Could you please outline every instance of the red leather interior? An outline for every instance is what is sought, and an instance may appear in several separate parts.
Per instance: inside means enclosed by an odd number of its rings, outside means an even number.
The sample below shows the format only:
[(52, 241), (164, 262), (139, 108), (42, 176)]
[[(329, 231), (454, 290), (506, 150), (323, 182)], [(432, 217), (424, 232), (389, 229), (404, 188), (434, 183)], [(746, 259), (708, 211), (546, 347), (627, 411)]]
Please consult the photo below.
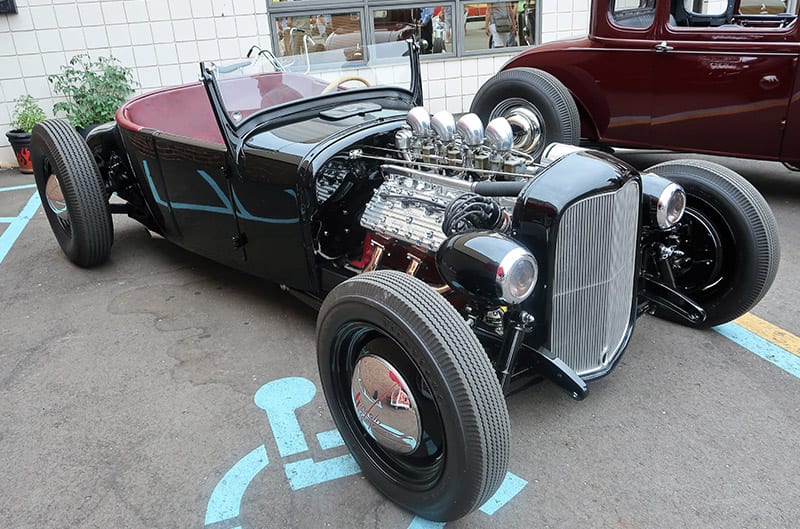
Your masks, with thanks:
[[(125, 129), (136, 131), (146, 128), (223, 145), (223, 140), (203, 85), (198, 82), (148, 93), (130, 100), (117, 111), (116, 118), (118, 124)], [(219, 82), (227, 112), (238, 111), (245, 117), (261, 109), (295, 100), (320, 94), (328, 83), (318, 79), (295, 73), (268, 73), (257, 76), (226, 79)]]

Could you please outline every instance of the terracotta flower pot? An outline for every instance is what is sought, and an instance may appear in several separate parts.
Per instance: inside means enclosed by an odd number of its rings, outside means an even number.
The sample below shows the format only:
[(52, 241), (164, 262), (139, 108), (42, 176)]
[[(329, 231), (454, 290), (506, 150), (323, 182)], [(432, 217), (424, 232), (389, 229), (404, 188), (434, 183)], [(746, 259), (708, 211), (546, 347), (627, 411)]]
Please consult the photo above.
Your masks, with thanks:
[(30, 150), (31, 134), (17, 130), (6, 132), (6, 135), (13, 149), (17, 159), (19, 167), (21, 172), (29, 174), (33, 172), (32, 167), (31, 155)]

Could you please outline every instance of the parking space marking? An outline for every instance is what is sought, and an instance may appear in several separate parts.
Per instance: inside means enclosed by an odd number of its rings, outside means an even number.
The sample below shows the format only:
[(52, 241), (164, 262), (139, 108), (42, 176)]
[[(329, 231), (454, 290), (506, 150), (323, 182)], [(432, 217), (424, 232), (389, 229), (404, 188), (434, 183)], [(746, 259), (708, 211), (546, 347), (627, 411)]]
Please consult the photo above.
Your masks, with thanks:
[(308, 447), (302, 430), (296, 416), (296, 410), (311, 402), (316, 393), (316, 388), (312, 382), (304, 378), (298, 377), (289, 377), (270, 382), (262, 386), (255, 394), (254, 401), (257, 406), (265, 411), (278, 447), (280, 456), (285, 457), (307, 451)]
[[(8, 217), (0, 219), (0, 223), (9, 224), (0, 236), (0, 264), (1, 264), (29, 221), (34, 215), (41, 204), (40, 198), (38, 192), (34, 192), (20, 213), (15, 217)], [(23, 185), (4, 188), (0, 188), (0, 192), (27, 189), (36, 186), (32, 185)]]
[(743, 326), (735, 322), (731, 322), (714, 327), (715, 331), (767, 361), (794, 376), (800, 378), (800, 357), (786, 350), (765, 338), (749, 330)]
[[(510, 472), (507, 472), (505, 479), (493, 496), (480, 507), (480, 511), (491, 516), (495, 513), (517, 495), (527, 485), (527, 481)], [(445, 527), (446, 523), (427, 520), (416, 515), (407, 529), (440, 529)]]
[(344, 445), (344, 441), (341, 436), (338, 430), (334, 429), (326, 432), (321, 432), (317, 434), (318, 443), (323, 450), (329, 449)]
[[(283, 458), (309, 451), (305, 435), (297, 417), (297, 410), (311, 402), (316, 395), (317, 389), (313, 382), (303, 377), (288, 377), (267, 382), (257, 390), (254, 399), (255, 404), (265, 411), (279, 452)], [(261, 445), (235, 463), (224, 475), (214, 488), (208, 502), (205, 515), (205, 526), (226, 521), (232, 522), (239, 516), (245, 492), (258, 474), (269, 465), (266, 445)], [(316, 461), (311, 457), (292, 462), (283, 462), (284, 471), (292, 491), (322, 484), (362, 472), (351, 453)], [(482, 512), (491, 516), (515, 497), (529, 482), (509, 472), (494, 495), (479, 508)], [(323, 451), (345, 445), (336, 429), (317, 433), (316, 437)], [(415, 516), (408, 529), (439, 529), (446, 524), (440, 522), (432, 522)]]
[(733, 322), (756, 334), (800, 358), (800, 337), (752, 314), (748, 313), (733, 321)]
[(337, 457), (317, 462), (310, 458), (286, 464), (284, 470), (292, 490), (297, 490), (359, 473), (362, 471), (350, 453)]
[(501, 485), (492, 497), (483, 504), (480, 508), (481, 511), (491, 516), (506, 504), (522, 490), (527, 485), (527, 481), (508, 471), (504, 480)]
[(436, 522), (425, 519), (416, 515), (407, 529), (440, 529), (445, 526), (445, 522)]
[(205, 519), (205, 525), (231, 519), (239, 516), (242, 499), (247, 488), (256, 475), (264, 469), (269, 462), (265, 446), (261, 445), (238, 461), (220, 480), (213, 491), (208, 503)]
[(26, 185), (9, 186), (11, 187), (0, 188), (0, 192), (9, 191), (13, 191), (27, 189), (35, 188), (35, 184), (24, 184)]

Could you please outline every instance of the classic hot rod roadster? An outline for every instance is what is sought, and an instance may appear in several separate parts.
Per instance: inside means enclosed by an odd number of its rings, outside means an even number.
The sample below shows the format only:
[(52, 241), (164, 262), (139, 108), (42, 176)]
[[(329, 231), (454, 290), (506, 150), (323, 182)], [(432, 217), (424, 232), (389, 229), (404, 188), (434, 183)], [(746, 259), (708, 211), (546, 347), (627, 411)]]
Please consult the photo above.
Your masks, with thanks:
[(779, 251), (774, 218), (763, 198), (742, 178), (724, 167), (699, 161), (667, 162), (642, 173), (605, 153), (559, 144), (549, 145), (540, 160), (515, 150), (512, 126), (505, 117), (484, 123), (475, 115), (429, 114), (423, 107), (417, 49), (412, 42), (373, 47), (324, 51), (285, 64), (266, 52), (232, 65), (201, 63), (202, 81), (138, 96), (119, 109), (114, 122), (96, 128), (83, 138), (63, 120), (47, 120), (33, 131), (32, 146), (35, 177), (52, 230), (66, 257), (81, 267), (97, 266), (108, 259), (113, 241), (112, 213), (127, 215), (184, 248), (275, 283), (319, 309), (316, 335), (319, 373), (333, 419), (365, 475), (392, 501), (431, 520), (451, 520), (465, 515), (489, 499), (504, 479), (509, 455), (509, 420), (503, 396), (543, 377), (555, 381), (577, 400), (587, 395), (587, 381), (610, 373), (628, 345), (637, 317), (647, 312), (698, 328), (731, 320), (755, 306), (771, 285), (778, 265)]

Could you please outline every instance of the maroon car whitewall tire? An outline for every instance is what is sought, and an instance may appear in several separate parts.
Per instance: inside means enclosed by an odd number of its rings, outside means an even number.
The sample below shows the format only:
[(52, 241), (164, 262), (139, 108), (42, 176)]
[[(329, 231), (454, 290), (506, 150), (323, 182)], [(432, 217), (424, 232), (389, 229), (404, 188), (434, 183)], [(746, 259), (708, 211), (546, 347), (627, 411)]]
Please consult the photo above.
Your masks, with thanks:
[(577, 145), (580, 139), (580, 118), (578, 109), (569, 91), (559, 80), (550, 74), (541, 70), (530, 68), (514, 68), (499, 73), (488, 80), (479, 90), (473, 100), (470, 111), (478, 115), (485, 124), (497, 117), (506, 117), (511, 122), (515, 137), (514, 148), (532, 156), (538, 160), (547, 145), (554, 142)]

